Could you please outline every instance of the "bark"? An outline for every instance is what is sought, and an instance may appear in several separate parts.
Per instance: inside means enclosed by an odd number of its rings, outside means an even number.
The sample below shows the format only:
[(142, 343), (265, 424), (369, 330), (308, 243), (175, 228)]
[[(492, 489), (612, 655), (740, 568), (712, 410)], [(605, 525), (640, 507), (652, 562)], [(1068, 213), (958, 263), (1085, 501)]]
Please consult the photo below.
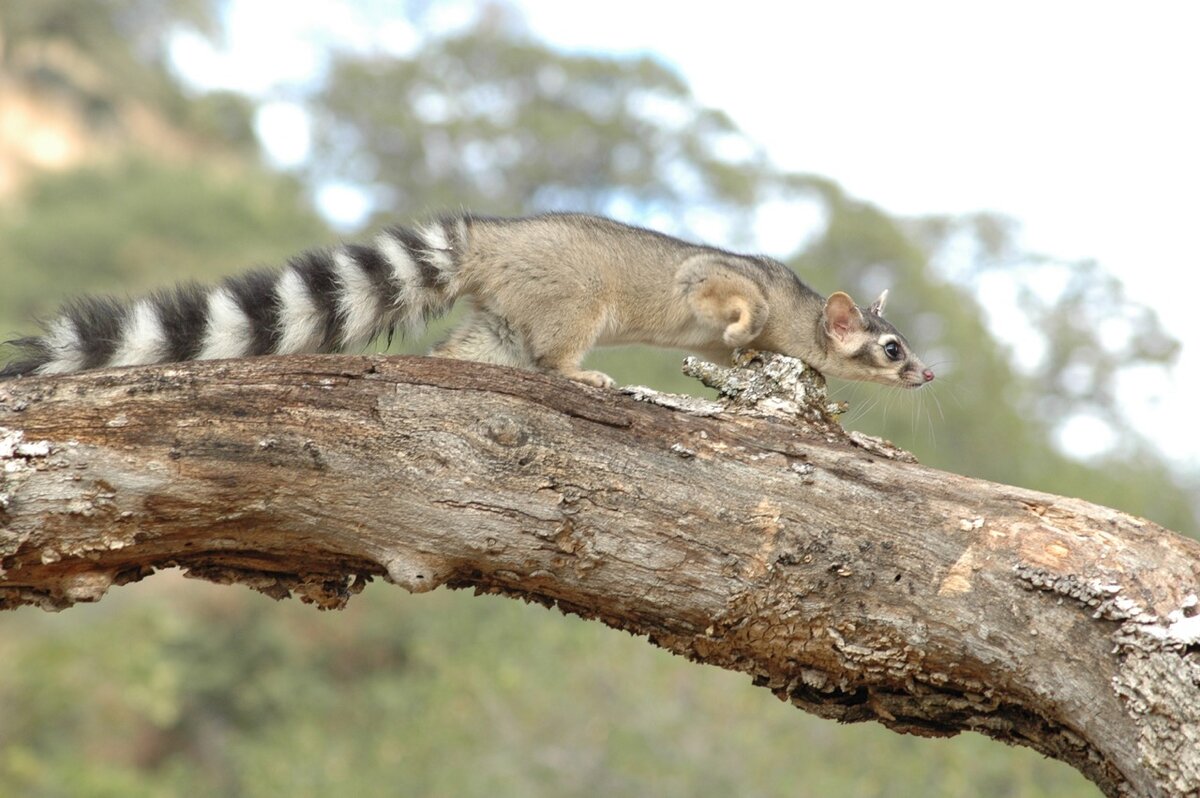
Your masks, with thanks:
[(820, 379), (775, 356), (729, 371), (690, 361), (688, 368), (728, 394), (721, 402), (592, 389), (537, 373), (427, 358), (293, 357), (164, 366), (0, 382), (0, 607), (64, 608), (171, 565), (213, 582), (242, 583), (277, 597), (296, 595), (323, 608), (338, 608), (371, 577), (383, 577), (419, 593), (443, 584), (527, 598), (637, 633), (690, 659), (749, 673), (757, 683), (807, 711), (846, 722), (875, 720), (899, 732), (938, 736), (971, 729), (1075, 765), (1109, 795), (1183, 796), (1200, 791), (1200, 545), (1138, 518), (1093, 504), (927, 469), (884, 443), (844, 433), (830, 418)]

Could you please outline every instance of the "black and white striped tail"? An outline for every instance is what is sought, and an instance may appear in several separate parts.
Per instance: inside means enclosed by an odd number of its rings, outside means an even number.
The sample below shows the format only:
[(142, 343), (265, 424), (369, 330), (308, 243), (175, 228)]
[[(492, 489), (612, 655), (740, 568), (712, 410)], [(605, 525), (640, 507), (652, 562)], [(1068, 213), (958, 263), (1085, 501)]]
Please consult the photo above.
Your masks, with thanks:
[(57, 316), (43, 324), (43, 335), (9, 342), (22, 354), (0, 370), (0, 378), (26, 374), (61, 374), (102, 367), (136, 365), (197, 359), (235, 358), (254, 355), (344, 351), (364, 346), (384, 331), (409, 330), (446, 311), (458, 293), (458, 269), (466, 243), (468, 220), (462, 216), (434, 222), (414, 230), (393, 227), (378, 235), (369, 246), (347, 245), (302, 253), (280, 269), (262, 270), (226, 279), (215, 287), (185, 285), (128, 302), (88, 297), (68, 303)]

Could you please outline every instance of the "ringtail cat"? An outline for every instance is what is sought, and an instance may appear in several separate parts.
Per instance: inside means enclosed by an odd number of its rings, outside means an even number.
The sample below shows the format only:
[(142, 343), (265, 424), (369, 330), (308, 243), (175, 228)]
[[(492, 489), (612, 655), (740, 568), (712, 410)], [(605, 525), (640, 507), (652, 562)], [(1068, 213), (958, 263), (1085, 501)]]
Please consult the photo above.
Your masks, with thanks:
[(362, 347), (382, 333), (411, 329), (445, 312), (460, 297), (470, 302), (469, 315), (431, 354), (548, 371), (601, 388), (614, 385), (609, 375), (580, 368), (583, 357), (594, 346), (634, 343), (689, 350), (719, 362), (728, 362), (732, 349), (750, 347), (797, 357), (826, 375), (914, 389), (935, 378), (883, 314), (887, 291), (865, 311), (842, 291), (823, 298), (776, 259), (735, 254), (591, 215), (559, 213), (512, 219), (457, 215), (412, 229), (389, 228), (367, 245), (346, 244), (296, 255), (283, 268), (230, 277), (210, 289), (188, 284), (127, 302), (89, 296), (70, 302), (43, 325), (43, 335), (10, 341), (23, 355), (0, 370), (0, 376), (64, 374), (93, 368), (270, 354), (344, 351)]

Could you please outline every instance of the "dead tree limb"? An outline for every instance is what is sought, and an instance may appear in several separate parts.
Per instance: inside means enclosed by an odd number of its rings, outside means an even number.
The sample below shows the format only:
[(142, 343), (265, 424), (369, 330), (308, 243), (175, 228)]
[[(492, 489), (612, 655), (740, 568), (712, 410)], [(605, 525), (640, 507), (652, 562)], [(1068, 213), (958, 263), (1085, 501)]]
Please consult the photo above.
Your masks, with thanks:
[(1138, 518), (1088, 503), (930, 470), (828, 423), (819, 391), (813, 405), (778, 395), (780, 382), (798, 387), (785, 366), (709, 375), (778, 418), (752, 417), (700, 400), (676, 410), (646, 401), (649, 396), (590, 389), (549, 376), (461, 362), (419, 358), (296, 357), (167, 366), (0, 382), (0, 606), (60, 609), (171, 565), (216, 582), (240, 582), (277, 597), (295, 594), (322, 607), (339, 607), (373, 575), (421, 592), (443, 584), (519, 596), (634, 632), (680, 655), (740, 671), (800, 708), (845, 722), (875, 720), (899, 732), (944, 736), (971, 729), (1071, 763), (1111, 795), (1179, 796), (1200, 794), (1200, 545)]

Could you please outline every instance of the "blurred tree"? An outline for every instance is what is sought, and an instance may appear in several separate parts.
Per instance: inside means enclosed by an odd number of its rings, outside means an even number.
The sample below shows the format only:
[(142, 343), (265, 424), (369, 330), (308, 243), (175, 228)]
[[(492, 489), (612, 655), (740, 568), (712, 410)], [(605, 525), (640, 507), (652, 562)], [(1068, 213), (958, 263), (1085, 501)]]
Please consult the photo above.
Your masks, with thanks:
[(217, 173), (201, 168), (170, 166), (137, 160), (47, 176), (37, 182), (0, 217), (0, 334), (28, 328), (33, 317), (50, 312), (64, 297), (90, 291), (136, 292), (181, 279), (206, 279), (265, 263), (277, 263), (290, 254), (329, 237), (327, 226), (305, 202), (302, 189), (293, 179), (248, 168)]
[[(10, 94), (20, 91), (36, 105), (62, 104), (74, 111), (82, 136), (91, 140), (84, 150), (93, 157), (98, 144), (175, 158), (201, 149), (210, 157), (222, 152), (255, 155), (258, 145), (252, 129), (253, 102), (232, 92), (216, 92), (192, 98), (168, 67), (167, 50), (171, 32), (185, 28), (211, 36), (219, 31), (215, 0), (0, 0), (0, 87)], [(43, 125), (64, 124), (47, 113), (42, 120)]]
[[(0, 795), (310, 795), (359, 791), (449, 795), (740, 794), (890, 795), (1091, 796), (1096, 791), (1065, 767), (976, 738), (920, 742), (871, 727), (841, 728), (796, 712), (734, 674), (696, 668), (619, 633), (497, 599), (442, 593), (416, 598), (374, 588), (336, 617), (209, 585), (186, 591), (168, 576), (59, 616), (22, 613), (0, 619)], [(1157, 361), (1170, 347), (1141, 312), (1111, 291), (1098, 303), (1091, 292), (1108, 277), (1080, 271), (1074, 291), (1029, 297), (1041, 320), (1027, 327), (1048, 353), (1035, 372), (1013, 367), (1010, 341), (995, 341), (971, 286), (985, 263), (993, 270), (1019, 263), (1003, 223), (993, 218), (897, 220), (816, 177), (782, 175), (726, 116), (697, 102), (682, 77), (650, 58), (566, 54), (530, 38), (511, 14), (493, 10), (464, 31), (423, 42), (409, 58), (340, 54), (312, 105), (316, 134), (311, 179), (361, 185), (374, 200), (375, 224), (465, 207), (484, 214), (589, 209), (685, 235), (702, 227), (713, 242), (746, 247), (764, 199), (818, 204), (823, 222), (816, 236), (791, 262), (819, 290), (847, 289), (863, 302), (890, 285), (889, 313), (940, 372), (932, 392), (896, 395), (865, 386), (849, 396), (857, 406), (881, 405), (848, 423), (898, 440), (931, 465), (1102, 501), (1182, 529), (1196, 529), (1185, 495), (1145, 443), (1124, 445), (1118, 460), (1082, 465), (1054, 449), (1053, 429), (1079, 408), (1079, 375), (1055, 387), (1073, 363), (1106, 353), (1093, 312), (1132, 320), (1123, 366)], [(136, 160), (40, 180), (0, 215), (0, 333), (26, 330), (29, 315), (46, 312), (63, 296), (89, 290), (132, 292), (178, 278), (230, 272), (332, 240), (329, 231), (298, 197), (297, 185), (253, 169), (252, 100), (234, 95), (189, 96), (164, 66), (165, 34), (179, 23), (214, 32), (213, 4), (200, 0), (0, 0), (0, 68), (42, 91), (76, 98), (99, 119), (130, 100), (149, 105), (184, 127), (204, 146), (238, 156), (189, 167)], [(597, 366), (625, 381), (693, 391), (696, 384), (677, 376), (677, 353), (618, 351), (598, 356)], [(968, 269), (940, 273), (929, 266), (951, 246), (967, 253)], [(86, 54), (81, 70), (69, 68), (50, 51)], [(1116, 390), (1096, 393), (1113, 407)]]
[(68, 42), (79, 51), (88, 54), (112, 78), (128, 80), (149, 74), (157, 63), (161, 69), (167, 43), (166, 34), (180, 25), (186, 25), (211, 35), (218, 32), (215, 0), (38, 0), (32, 3), (21, 0), (0, 0), (0, 30), (3, 34), (4, 47), (0, 55), (7, 62), (26, 45), (42, 48), (57, 40)]
[(443, 591), (415, 598), (388, 586), (371, 587), (340, 613), (315, 613), (311, 607), (166, 575), (56, 616), (25, 612), (0, 619), (0, 798), (54, 798), (58, 796), (320, 796), (334, 794), (387, 794), (425, 796), (855, 796), (884, 798), (901, 794), (995, 798), (1095, 797), (1097, 790), (1072, 769), (1025, 749), (1008, 749), (974, 734), (944, 741), (903, 737), (870, 725), (843, 727), (798, 712), (739, 674), (687, 663), (626, 634), (498, 597)]
[(731, 231), (748, 231), (757, 200), (778, 181), (763, 154), (724, 113), (698, 104), (681, 76), (650, 57), (613, 57), (563, 53), (526, 36), (517, 17), (501, 6), (490, 6), (469, 29), (429, 41), (410, 58), (340, 54), (315, 102), (314, 177), (366, 187), (380, 216), (410, 218), (445, 209), (466, 208), (482, 213), (517, 213), (566, 208), (603, 213), (614, 212), (678, 229), (680, 220), (704, 207), (720, 213)]
[[(433, 39), (407, 58), (341, 53), (313, 104), (316, 136), (311, 173), (317, 181), (333, 179), (366, 188), (375, 205), (373, 225), (461, 207), (480, 212), (519, 213), (553, 209), (592, 210), (685, 235), (699, 225), (725, 245), (748, 246), (758, 207), (763, 201), (816, 202), (824, 223), (814, 240), (791, 260), (797, 271), (820, 291), (848, 290), (864, 304), (890, 285), (888, 313), (944, 376), (931, 389), (902, 396), (857, 386), (854, 425), (891, 437), (937, 467), (1114, 503), (1180, 530), (1195, 530), (1195, 508), (1154, 450), (1123, 421), (1114, 382), (1120, 368), (1167, 363), (1177, 347), (1150, 312), (1127, 301), (1116, 281), (1093, 264), (1071, 265), (1064, 290), (1054, 295), (1041, 290), (1044, 277), (1009, 271), (1030, 319), (1021, 332), (1049, 353), (1033, 375), (1015, 368), (1010, 342), (994, 340), (975, 283), (983, 270), (1024, 258), (1004, 220), (984, 215), (964, 219), (895, 220), (867, 202), (852, 199), (828, 179), (785, 173), (773, 167), (727, 116), (698, 104), (680, 76), (653, 60), (563, 53), (531, 39), (511, 12), (491, 6), (466, 29)], [(678, 354), (623, 350), (592, 355), (591, 362), (624, 382), (644, 382), (668, 390), (697, 391), (697, 386), (677, 376)], [(1056, 448), (1056, 433), (1083, 411), (1108, 419), (1120, 444), (1099, 468), (1079, 464)], [(973, 266), (950, 281), (931, 264), (952, 242)], [(1104, 332), (1114, 319), (1121, 321), (1125, 344), (1114, 349)], [(410, 352), (429, 345), (428, 337), (409, 344)]]
[[(909, 221), (906, 227), (928, 257), (936, 261), (951, 261), (961, 279), (977, 281), (1000, 275), (1013, 286), (1012, 309), (1030, 329), (1040, 332), (1042, 339), (1034, 354), (1020, 358), (1019, 368), (1037, 385), (1036, 405), (1028, 408), (1061, 423), (1069, 413), (1089, 412), (1108, 424), (1116, 440), (1114, 449), (1134, 441), (1119, 404), (1122, 375), (1131, 368), (1163, 368), (1173, 363), (1180, 345), (1163, 329), (1154, 310), (1129, 300), (1121, 283), (1093, 260), (1067, 261), (1025, 251), (1018, 245), (1019, 226), (1012, 220), (992, 214), (977, 214), (954, 218), (928, 217)], [(997, 304), (1007, 305), (1002, 296)]]
[[(1063, 289), (1057, 296), (1042, 289), (1049, 276), (1038, 258), (1020, 252), (1006, 221), (988, 214), (959, 219), (895, 220), (869, 203), (848, 198), (836, 184), (821, 178), (796, 178), (795, 182), (820, 196), (826, 222), (822, 233), (792, 261), (798, 272), (827, 289), (843, 288), (863, 301), (892, 286), (886, 312), (940, 374), (938, 381), (919, 392), (905, 394), (854, 387), (852, 396), (863, 400), (850, 419), (853, 426), (903, 442), (930, 465), (951, 471), (1088, 499), (1151, 518), (1173, 529), (1196, 533), (1196, 505), (1167, 464), (1124, 418), (1115, 384), (1122, 368), (1167, 366), (1178, 348), (1151, 311), (1128, 300), (1119, 283), (1092, 263), (1056, 264)], [(1028, 319), (1007, 340), (997, 340), (990, 331), (988, 311), (974, 298), (985, 293), (977, 282), (986, 272), (1003, 267), (990, 255), (1024, 259), (1024, 269), (1005, 269), (1004, 282), (1012, 287)], [(1116, 445), (1096, 463), (1082, 463), (1062, 452), (1056, 443), (1056, 433), (1080, 412), (1094, 412), (1110, 423)], [(1014, 341), (1048, 352), (1031, 373), (1021, 370), (1015, 363)], [(930, 263), (952, 246), (966, 260), (951, 282)], [(1126, 333), (1124, 346), (1114, 347), (1106, 335), (1105, 320), (1120, 320)], [(1089, 377), (1084, 386), (1065, 391), (1075, 370)]]

